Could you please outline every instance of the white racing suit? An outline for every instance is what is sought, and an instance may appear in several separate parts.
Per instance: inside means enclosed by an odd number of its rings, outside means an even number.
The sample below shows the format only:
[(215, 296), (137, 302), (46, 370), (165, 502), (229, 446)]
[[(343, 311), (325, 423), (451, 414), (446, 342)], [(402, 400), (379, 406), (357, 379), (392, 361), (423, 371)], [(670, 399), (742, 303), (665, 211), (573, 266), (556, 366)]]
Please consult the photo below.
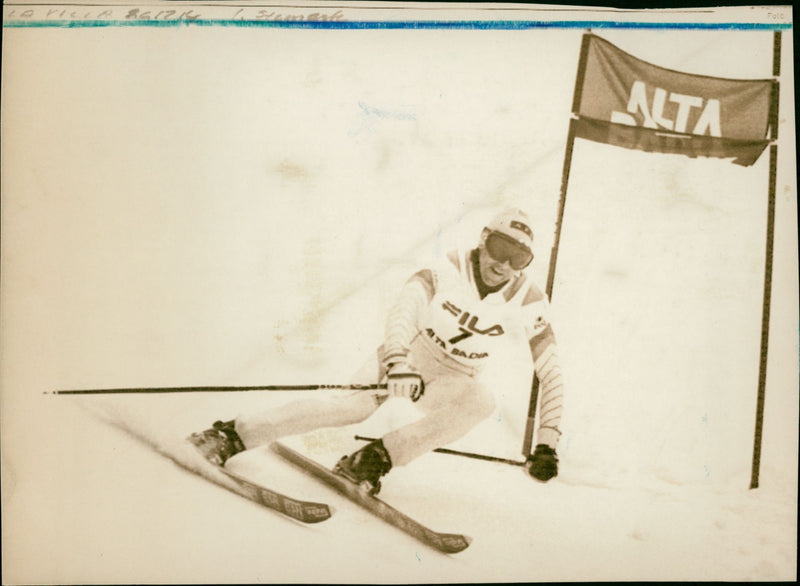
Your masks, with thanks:
[[(530, 345), (535, 368), (540, 381), (541, 409), (537, 441), (555, 449), (560, 433), (563, 385), (554, 335), (546, 316), (548, 304), (545, 295), (523, 274), (513, 277), (499, 290), (480, 298), (471, 251), (453, 251), (441, 267), (419, 271), (405, 284), (387, 319), (384, 344), (353, 378), (353, 384), (373, 384), (384, 379), (385, 364), (404, 358), (419, 370), (425, 385), (425, 392), (415, 404), (424, 414), (421, 419), (390, 432), (381, 438), (394, 466), (404, 465), (423, 454), (460, 438), (493, 413), (494, 395), (475, 378), (481, 368), (498, 350), (498, 341), (515, 328), (523, 328)], [(282, 436), (304, 433), (322, 427), (335, 427), (357, 423), (369, 417), (387, 398), (386, 391), (357, 391), (345, 397), (303, 400), (263, 413), (237, 418), (236, 428), (248, 448), (270, 442)]]

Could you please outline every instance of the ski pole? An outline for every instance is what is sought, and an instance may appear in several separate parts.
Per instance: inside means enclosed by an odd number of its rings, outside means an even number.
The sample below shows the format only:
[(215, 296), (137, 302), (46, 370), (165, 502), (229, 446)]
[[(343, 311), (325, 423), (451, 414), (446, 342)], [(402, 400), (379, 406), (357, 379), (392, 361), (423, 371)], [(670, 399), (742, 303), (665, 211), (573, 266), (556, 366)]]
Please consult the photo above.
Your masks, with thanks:
[(386, 384), (371, 384), (367, 385), (355, 384), (309, 384), (307, 385), (273, 385), (251, 386), (201, 386), (167, 387), (120, 388), (88, 389), (58, 390), (43, 393), (45, 394), (62, 395), (120, 394), (143, 394), (166, 393), (213, 392), (269, 391), (338, 390), (368, 390), (387, 389)]
[[(502, 463), (518, 466), (524, 466), (525, 462), (518, 461), (510, 459), (503, 458), (455, 450), (444, 448), (437, 448), (432, 451), (438, 453), (461, 456), (469, 458)], [(372, 438), (356, 435), (353, 439), (364, 441), (374, 441), (378, 438)]]

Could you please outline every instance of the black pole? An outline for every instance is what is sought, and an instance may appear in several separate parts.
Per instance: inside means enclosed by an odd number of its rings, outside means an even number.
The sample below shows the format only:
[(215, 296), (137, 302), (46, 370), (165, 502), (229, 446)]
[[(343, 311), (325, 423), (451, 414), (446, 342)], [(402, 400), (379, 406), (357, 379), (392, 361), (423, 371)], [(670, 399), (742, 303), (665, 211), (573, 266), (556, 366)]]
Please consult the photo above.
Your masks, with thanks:
[[(460, 456), (480, 460), (507, 464), (517, 466), (524, 466), (526, 462), (498, 457), (444, 448), (437, 448), (432, 451), (437, 453)], [(367, 442), (375, 441), (377, 438), (366, 437), (358, 435), (355, 435), (354, 439)]]
[(109, 394), (149, 394), (203, 392), (231, 392), (254, 391), (295, 391), (336, 390), (340, 389), (351, 390), (368, 390), (385, 389), (387, 385), (373, 384), (368, 385), (348, 384), (313, 384), (309, 385), (276, 385), (254, 386), (198, 386), (176, 387), (122, 388), (92, 389), (64, 390), (57, 390), (43, 394), (64, 395), (86, 395)]
[[(570, 119), (566, 144), (566, 148), (562, 174), (562, 178), (554, 241), (551, 250), (546, 288), (547, 298), (552, 299), (556, 266), (564, 216), (575, 134), (575, 120), (574, 116), (579, 110), (589, 45), (591, 38), (591, 33), (587, 32), (583, 35), (576, 77), (572, 108), (573, 118)], [(526, 457), (532, 453), (532, 447), (540, 384), (538, 377), (534, 373), (530, 393), (528, 413), (522, 450), (522, 454)]]
[[(770, 148), (766, 243), (760, 354), (756, 413), (750, 489), (758, 488), (763, 430), (763, 420), (765, 401), (769, 334), (774, 244), (774, 233), (778, 151), (775, 142), (778, 137), (778, 122), (779, 84), (776, 80), (773, 87), (772, 106), (770, 114), (770, 124), (772, 144)], [(773, 44), (773, 76), (777, 78), (780, 74), (781, 32), (775, 30)]]

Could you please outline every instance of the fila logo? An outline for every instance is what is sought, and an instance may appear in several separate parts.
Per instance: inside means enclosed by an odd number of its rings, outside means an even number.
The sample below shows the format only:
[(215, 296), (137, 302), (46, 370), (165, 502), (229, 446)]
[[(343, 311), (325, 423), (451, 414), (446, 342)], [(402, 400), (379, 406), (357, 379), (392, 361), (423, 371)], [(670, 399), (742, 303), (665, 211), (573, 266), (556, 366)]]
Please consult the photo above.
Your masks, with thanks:
[(646, 128), (667, 130), (682, 133), (690, 132), (695, 135), (703, 135), (708, 134), (713, 137), (721, 137), (720, 112), (720, 101), (716, 99), (705, 100), (701, 97), (680, 94), (656, 87), (653, 93), (652, 104), (648, 104), (646, 84), (642, 81), (635, 81), (631, 88), (627, 109), (628, 113), (612, 111), (610, 122), (632, 126), (638, 125), (634, 114), (640, 113), (643, 120), (642, 125)]
[(504, 334), (504, 330), (500, 324), (496, 324), (484, 329), (478, 327), (479, 316), (472, 315), (468, 312), (464, 312), (459, 308), (449, 301), (445, 301), (441, 307), (458, 318), (460, 334), (447, 341), (453, 345), (475, 334), (493, 336), (498, 336)]

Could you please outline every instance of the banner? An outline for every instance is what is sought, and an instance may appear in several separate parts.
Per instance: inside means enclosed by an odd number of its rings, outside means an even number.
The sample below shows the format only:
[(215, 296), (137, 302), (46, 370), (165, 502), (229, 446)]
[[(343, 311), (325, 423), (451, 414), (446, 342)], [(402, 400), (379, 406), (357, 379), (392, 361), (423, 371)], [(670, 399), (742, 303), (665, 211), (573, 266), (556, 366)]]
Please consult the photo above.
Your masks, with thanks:
[(694, 157), (701, 156), (733, 159), (736, 164), (752, 165), (767, 145), (771, 107), (777, 94), (777, 82), (773, 80), (735, 80), (683, 73), (656, 66), (631, 56), (605, 40), (587, 33), (583, 41), (573, 112), (578, 118), (575, 122), (576, 136), (598, 142), (651, 152), (676, 153)]

